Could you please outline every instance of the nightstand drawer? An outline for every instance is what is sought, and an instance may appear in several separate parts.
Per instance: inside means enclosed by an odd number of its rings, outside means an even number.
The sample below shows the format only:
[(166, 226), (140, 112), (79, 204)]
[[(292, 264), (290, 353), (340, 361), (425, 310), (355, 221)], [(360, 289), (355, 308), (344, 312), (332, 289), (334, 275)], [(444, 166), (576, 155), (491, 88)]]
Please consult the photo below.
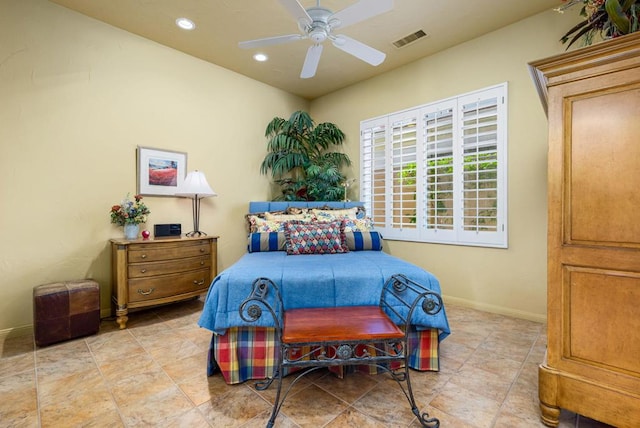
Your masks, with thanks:
[(129, 281), (129, 302), (135, 302), (155, 299), (206, 289), (210, 284), (209, 280), (210, 276), (210, 269), (203, 269), (198, 271), (176, 274), (159, 276), (159, 277), (139, 279), (133, 279)]
[(210, 267), (211, 263), (211, 258), (207, 255), (204, 256), (155, 262), (128, 264), (128, 278), (139, 278), (170, 274), (175, 273), (186, 272)]
[(128, 253), (128, 262), (133, 263), (159, 261), (166, 260), (172, 260), (177, 258), (192, 257), (200, 255), (208, 255), (210, 252), (210, 247), (207, 241), (197, 241), (191, 242), (187, 241), (183, 241), (185, 244), (176, 243), (175, 245), (151, 244), (144, 245), (142, 244), (131, 244)]

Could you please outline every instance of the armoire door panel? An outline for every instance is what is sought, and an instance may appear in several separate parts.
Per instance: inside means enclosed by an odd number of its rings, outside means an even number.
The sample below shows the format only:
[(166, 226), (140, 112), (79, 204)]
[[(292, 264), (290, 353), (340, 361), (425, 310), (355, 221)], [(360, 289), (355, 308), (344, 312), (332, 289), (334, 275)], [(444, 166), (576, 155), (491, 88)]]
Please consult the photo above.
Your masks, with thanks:
[(563, 337), (568, 338), (563, 345), (563, 359), (579, 359), (583, 363), (605, 368), (623, 374), (640, 378), (640, 295), (640, 273), (602, 270), (573, 267), (565, 267), (566, 271), (565, 277), (567, 282), (564, 297), (566, 318)]
[(640, 246), (640, 223), (638, 215), (640, 205), (640, 120), (629, 120), (629, 116), (640, 118), (640, 91), (638, 84), (571, 98), (570, 102), (571, 123), (566, 125), (571, 129), (571, 139), (567, 148), (569, 169), (565, 173), (569, 201), (564, 205), (569, 212), (565, 214), (569, 221), (569, 243), (587, 242), (593, 245), (605, 245)]

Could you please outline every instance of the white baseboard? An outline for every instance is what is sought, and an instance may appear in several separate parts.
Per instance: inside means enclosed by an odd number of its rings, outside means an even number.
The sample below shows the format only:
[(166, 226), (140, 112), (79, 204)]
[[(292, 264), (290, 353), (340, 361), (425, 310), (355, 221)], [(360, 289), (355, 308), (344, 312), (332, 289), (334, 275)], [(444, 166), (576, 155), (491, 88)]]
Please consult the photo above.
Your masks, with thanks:
[(456, 297), (443, 295), (444, 304), (448, 303), (492, 313), (494, 313), (537, 322), (546, 323), (546, 315), (516, 310), (499, 306), (492, 305)]

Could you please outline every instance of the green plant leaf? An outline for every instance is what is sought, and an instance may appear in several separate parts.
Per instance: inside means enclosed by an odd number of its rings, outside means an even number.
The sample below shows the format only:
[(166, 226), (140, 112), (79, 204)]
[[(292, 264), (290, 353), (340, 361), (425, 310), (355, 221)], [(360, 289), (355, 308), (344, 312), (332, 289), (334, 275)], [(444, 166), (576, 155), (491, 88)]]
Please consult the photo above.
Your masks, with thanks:
[(339, 171), (342, 167), (352, 165), (349, 157), (343, 153), (329, 151), (331, 147), (343, 144), (346, 135), (333, 123), (321, 123), (316, 126), (309, 114), (303, 111), (295, 111), (287, 120), (277, 117), (273, 118), (268, 124), (265, 131), (267, 142), (267, 153), (260, 167), (261, 173), (266, 175), (270, 172), (273, 180), (280, 188), (282, 194), (277, 196), (277, 200), (336, 200), (344, 197), (345, 188), (341, 185), (346, 177)]
[(605, 9), (609, 18), (613, 23), (617, 29), (621, 34), (628, 34), (630, 27), (630, 22), (618, 0), (605, 0)]

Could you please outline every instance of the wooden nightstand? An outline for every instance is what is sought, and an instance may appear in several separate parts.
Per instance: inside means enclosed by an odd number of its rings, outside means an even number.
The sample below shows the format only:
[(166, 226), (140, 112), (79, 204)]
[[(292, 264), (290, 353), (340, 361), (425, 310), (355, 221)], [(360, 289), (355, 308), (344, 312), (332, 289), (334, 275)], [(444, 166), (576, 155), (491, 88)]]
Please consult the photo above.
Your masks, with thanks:
[(126, 328), (129, 310), (174, 302), (195, 297), (206, 292), (217, 273), (217, 236), (211, 237), (187, 238), (171, 238), (151, 240), (136, 240), (112, 239), (112, 298), (118, 323), (121, 329)]

